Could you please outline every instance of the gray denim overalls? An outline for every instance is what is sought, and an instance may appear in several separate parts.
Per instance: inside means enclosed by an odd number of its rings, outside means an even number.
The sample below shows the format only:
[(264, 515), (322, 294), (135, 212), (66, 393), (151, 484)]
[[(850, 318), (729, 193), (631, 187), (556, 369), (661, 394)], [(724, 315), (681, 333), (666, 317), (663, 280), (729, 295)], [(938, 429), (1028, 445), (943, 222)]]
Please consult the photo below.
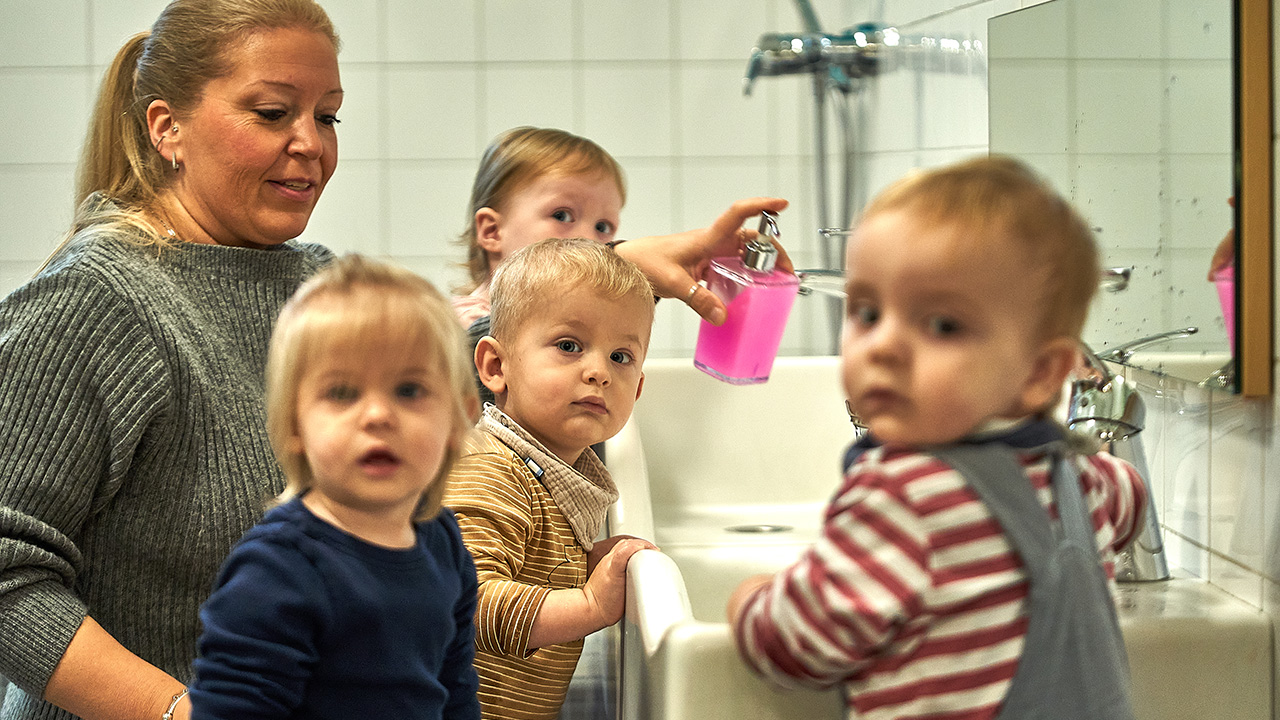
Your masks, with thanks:
[(959, 471), (996, 518), (1027, 570), (1030, 586), (1028, 602), (1029, 626), (1024, 649), (1009, 691), (997, 716), (998, 720), (1133, 720), (1128, 662), (1113, 603), (1096, 546), (1092, 523), (1080, 489), (1078, 468), (1068, 458), (1065, 442), (1056, 441), (1026, 449), (1053, 453), (1052, 487), (1061, 522), (1057, 531), (1010, 446), (998, 441), (931, 449), (932, 453)]

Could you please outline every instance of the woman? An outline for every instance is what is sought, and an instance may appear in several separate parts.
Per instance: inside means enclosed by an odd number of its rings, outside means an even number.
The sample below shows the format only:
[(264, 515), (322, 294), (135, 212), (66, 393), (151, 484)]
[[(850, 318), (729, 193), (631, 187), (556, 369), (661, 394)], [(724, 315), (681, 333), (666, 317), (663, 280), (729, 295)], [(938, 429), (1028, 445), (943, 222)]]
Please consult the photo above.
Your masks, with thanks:
[[(300, 282), (332, 258), (324, 248), (290, 241), (301, 233), (338, 160), (335, 122), (342, 96), (336, 56), (339, 40), (328, 18), (312, 0), (173, 0), (150, 30), (126, 42), (107, 74), (89, 134), (78, 184), (79, 210), (68, 238), (36, 278), (0, 302), (0, 637), (0, 674), (13, 682), (1, 718), (186, 719), (189, 708), (183, 694), (196, 647), (198, 610), (229, 547), (261, 516), (264, 501), (284, 487), (265, 434), (262, 381), (268, 335), (279, 308)], [(724, 308), (692, 282), (707, 258), (738, 248), (742, 221), (764, 209), (780, 210), (786, 201), (761, 199), (738, 202), (708, 230), (625, 242), (618, 250), (646, 267), (662, 295), (684, 299), (706, 316)]]
[(184, 688), (196, 645), (198, 608), (231, 544), (261, 516), (264, 500), (283, 486), (266, 439), (262, 400), (263, 357), (275, 312), (297, 285), (332, 257), (321, 247), (287, 242), (301, 233), (337, 162), (336, 114), (343, 100), (337, 61), (338, 37), (324, 12), (310, 0), (183, 0), (167, 6), (150, 33), (134, 37), (121, 49), (104, 82), (81, 169), (78, 193), (83, 200), (72, 234), (37, 277), (0, 304), (0, 402), (9, 431), (0, 456), (0, 669), (16, 686), (5, 700), (4, 718), (67, 717), (49, 704), (88, 718), (161, 718)]

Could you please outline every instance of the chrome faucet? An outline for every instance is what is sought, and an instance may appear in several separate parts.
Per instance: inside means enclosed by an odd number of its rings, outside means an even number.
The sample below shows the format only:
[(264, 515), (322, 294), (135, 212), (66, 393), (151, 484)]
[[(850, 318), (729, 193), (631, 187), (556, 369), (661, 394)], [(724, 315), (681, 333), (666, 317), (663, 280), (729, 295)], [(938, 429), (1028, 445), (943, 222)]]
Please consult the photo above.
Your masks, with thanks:
[(817, 268), (796, 270), (795, 274), (800, 280), (798, 291), (799, 296), (812, 295), (816, 293), (839, 299), (843, 303), (846, 297), (845, 286), (845, 276), (843, 271)]
[(750, 95), (757, 77), (807, 73), (826, 73), (847, 91), (853, 80), (874, 76), (902, 67), (939, 72), (954, 72), (952, 65), (959, 57), (985, 68), (986, 58), (980, 41), (918, 35), (903, 35), (895, 28), (872, 23), (863, 23), (835, 33), (814, 30), (792, 33), (769, 32), (761, 35), (751, 53), (743, 80), (744, 94)]
[(896, 30), (860, 26), (864, 29), (851, 29), (836, 33), (813, 31), (798, 33), (766, 33), (761, 35), (751, 52), (743, 80), (744, 94), (750, 95), (757, 77), (809, 73), (827, 73), (847, 91), (851, 79), (876, 75), (887, 31), (890, 43), (896, 44), (898, 39)]
[[(838, 203), (835, 209), (843, 222), (853, 217), (862, 202), (868, 175), (858, 158), (865, 134), (863, 92), (878, 75), (897, 69), (963, 74), (986, 78), (986, 52), (981, 39), (944, 37), (933, 35), (904, 35), (896, 28), (877, 22), (865, 22), (837, 32), (824, 31), (810, 0), (794, 0), (804, 30), (793, 32), (767, 32), (760, 36), (750, 54), (742, 81), (743, 93), (750, 96), (757, 78), (786, 75), (809, 75), (812, 84), (813, 170), (815, 177), (814, 210), (819, 229), (830, 226), (828, 159), (828, 106), (839, 122), (830, 132), (840, 139), (841, 186), (835, 190)], [(825, 234), (819, 248), (821, 267), (838, 271), (844, 264), (845, 238)], [(832, 292), (833, 296), (827, 304), (832, 353), (838, 351), (843, 309)]]
[(1198, 327), (1191, 326), (1175, 330), (1150, 335), (1109, 349), (1098, 354), (1097, 358), (1102, 360), (1116, 362), (1122, 364), (1127, 364), (1134, 354), (1143, 347), (1165, 341), (1189, 336), (1198, 333)]
[[(1145, 404), (1133, 383), (1121, 375), (1113, 374), (1102, 359), (1085, 344), (1081, 344), (1090, 372), (1072, 381), (1067, 427), (1097, 439), (1115, 456), (1128, 462), (1135, 467), (1147, 488), (1147, 502), (1139, 534), (1131, 545), (1116, 555), (1115, 576), (1118, 581), (1151, 581), (1169, 579), (1169, 573), (1162, 542), (1157, 514), (1151, 490), (1151, 480), (1140, 436), (1145, 420)], [(1111, 355), (1122, 349), (1189, 334), (1183, 330), (1133, 342), (1112, 350)]]

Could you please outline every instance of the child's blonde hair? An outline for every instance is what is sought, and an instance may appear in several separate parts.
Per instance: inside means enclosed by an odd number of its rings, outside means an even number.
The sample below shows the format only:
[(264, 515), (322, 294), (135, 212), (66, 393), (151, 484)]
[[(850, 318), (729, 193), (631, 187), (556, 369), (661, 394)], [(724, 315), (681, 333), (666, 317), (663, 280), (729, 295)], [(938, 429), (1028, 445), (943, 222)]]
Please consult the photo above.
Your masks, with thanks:
[(490, 335), (501, 341), (508, 341), (548, 298), (573, 288), (589, 288), (612, 300), (635, 298), (642, 300), (650, 327), (654, 317), (654, 297), (652, 287), (643, 273), (632, 263), (622, 258), (611, 248), (591, 240), (577, 238), (573, 239), (547, 239), (522, 248), (504, 261), (495, 272), (491, 289)]
[(912, 221), (952, 230), (962, 251), (975, 253), (998, 252), (989, 240), (1001, 240), (1023, 249), (1029, 264), (1026, 271), (1040, 276), (1044, 294), (1038, 299), (1044, 309), (1036, 331), (1041, 339), (1080, 336), (1100, 278), (1100, 257), (1093, 234), (1087, 223), (1065, 199), (1021, 161), (1005, 156), (989, 156), (908, 175), (885, 189), (865, 208), (863, 221), (877, 214), (893, 211), (909, 213)]
[(595, 142), (559, 129), (521, 126), (506, 131), (496, 137), (483, 153), (470, 195), (468, 223), (459, 241), (467, 248), (468, 282), (458, 287), (457, 292), (467, 294), (491, 278), (488, 254), (477, 242), (475, 216), (479, 210), (488, 207), (501, 212), (513, 194), (542, 176), (553, 174), (566, 177), (602, 173), (614, 181), (623, 204), (626, 200), (626, 185), (622, 169), (613, 157)]
[(414, 520), (431, 520), (440, 510), (447, 476), (463, 439), (473, 424), (477, 399), (465, 339), (448, 300), (428, 281), (408, 270), (352, 253), (337, 260), (303, 284), (283, 307), (270, 341), (266, 374), (267, 423), (270, 442), (286, 477), (286, 489), (276, 500), (281, 503), (306, 491), (315, 483), (313, 473), (305, 453), (289, 447), (298, 433), (298, 386), (311, 361), (334, 351), (336, 344), (368, 338), (400, 338), (406, 353), (426, 351), (426, 358), (443, 374), (452, 399), (450, 443), (438, 475), (421, 497)]

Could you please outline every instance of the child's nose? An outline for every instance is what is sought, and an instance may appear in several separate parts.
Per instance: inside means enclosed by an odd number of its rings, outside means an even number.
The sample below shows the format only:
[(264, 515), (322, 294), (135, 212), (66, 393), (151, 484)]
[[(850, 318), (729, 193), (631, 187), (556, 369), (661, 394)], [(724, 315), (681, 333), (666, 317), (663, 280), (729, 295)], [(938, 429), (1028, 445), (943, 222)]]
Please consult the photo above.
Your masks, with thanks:
[(590, 384), (597, 384), (603, 387), (607, 386), (611, 381), (611, 371), (609, 365), (609, 359), (593, 353), (588, 353), (584, 358), (584, 369), (583, 373), (585, 381)]
[(362, 410), (362, 419), (366, 426), (382, 426), (391, 424), (394, 417), (390, 399), (371, 394), (365, 400)]
[(869, 356), (873, 359), (885, 361), (902, 359), (905, 351), (905, 338), (903, 326), (894, 319), (885, 317), (867, 332), (866, 342)]

